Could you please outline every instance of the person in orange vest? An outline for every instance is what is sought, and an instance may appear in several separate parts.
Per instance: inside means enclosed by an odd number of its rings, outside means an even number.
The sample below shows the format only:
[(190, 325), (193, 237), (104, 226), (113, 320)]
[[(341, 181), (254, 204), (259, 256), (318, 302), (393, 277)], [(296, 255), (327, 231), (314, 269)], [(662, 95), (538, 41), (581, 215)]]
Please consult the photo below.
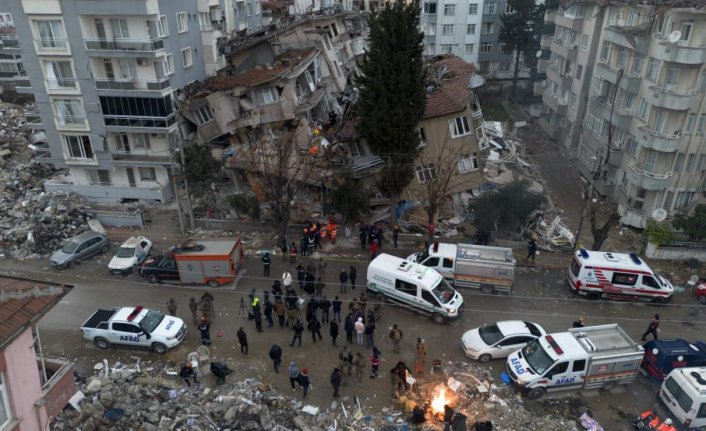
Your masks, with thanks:
[(333, 218), (329, 218), (327, 228), (332, 244), (335, 244), (336, 240), (337, 232), (337, 226)]
[(663, 423), (656, 428), (657, 431), (677, 431), (673, 424), (671, 419), (667, 418)]
[(327, 235), (328, 231), (326, 230), (328, 229), (327, 225), (322, 225), (320, 231), (320, 241), (321, 243), (325, 242)]
[(635, 429), (641, 429), (653, 429), (658, 425), (659, 419), (655, 413), (651, 410), (648, 410), (640, 414), (640, 416), (636, 418), (635, 423)]

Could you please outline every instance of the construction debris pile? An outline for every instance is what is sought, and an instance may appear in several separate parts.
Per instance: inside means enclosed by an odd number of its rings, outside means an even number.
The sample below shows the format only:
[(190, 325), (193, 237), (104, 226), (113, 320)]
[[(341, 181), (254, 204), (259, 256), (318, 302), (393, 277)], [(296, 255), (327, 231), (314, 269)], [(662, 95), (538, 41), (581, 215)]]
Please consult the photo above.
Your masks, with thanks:
[(23, 126), (25, 121), (25, 110), (21, 107), (9, 104), (0, 104), (0, 254), (10, 254), (19, 258), (34, 257), (47, 254), (58, 248), (65, 239), (87, 229), (80, 209), (84, 202), (80, 198), (63, 194), (59, 196), (45, 193), (43, 189), (43, 182), (54, 172), (52, 168), (35, 160), (33, 150), (29, 147), (27, 133)]
[[(146, 431), (169, 430), (299, 430), (303, 431), (326, 430), (400, 430), (406, 426), (416, 404), (427, 406), (426, 420), (419, 429), (438, 431), (443, 429), (443, 403), (449, 403), (464, 418), (469, 430), (476, 423), (492, 422), (495, 430), (512, 430), (533, 429), (547, 431), (568, 431), (580, 429), (580, 417), (587, 412), (584, 404), (575, 398), (545, 403), (531, 411), (525, 408), (522, 398), (506, 386), (496, 386), (483, 370), (467, 363), (448, 363), (446, 367), (416, 381), (413, 388), (393, 398), (388, 406), (378, 401), (371, 404), (355, 397), (345, 397), (324, 407), (307, 404), (279, 393), (267, 384), (251, 379), (238, 381), (231, 375), (219, 381), (214, 377), (200, 372), (199, 383), (188, 386), (177, 377), (177, 369), (161, 363), (140, 365), (139, 360), (136, 366), (130, 367), (117, 363), (111, 368), (97, 364), (99, 375), (85, 382), (69, 403), (75, 408), (67, 408), (52, 422), (51, 429), (57, 431), (80, 429), (84, 431), (138, 429)], [(446, 398), (438, 399), (440, 385), (444, 388)], [(381, 378), (376, 384), (390, 384)], [(201, 364), (201, 368), (208, 373), (208, 366)], [(229, 366), (236, 365), (227, 360)]]

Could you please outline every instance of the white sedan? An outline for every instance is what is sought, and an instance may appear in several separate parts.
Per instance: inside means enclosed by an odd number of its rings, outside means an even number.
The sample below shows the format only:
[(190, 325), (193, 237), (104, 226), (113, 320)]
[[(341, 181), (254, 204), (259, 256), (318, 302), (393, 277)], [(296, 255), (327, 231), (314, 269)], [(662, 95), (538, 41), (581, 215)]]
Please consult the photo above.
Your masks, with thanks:
[(464, 333), (462, 337), (462, 346), (467, 356), (484, 363), (496, 358), (504, 358), (516, 351), (521, 349), (530, 342), (539, 337), (546, 334), (546, 331), (539, 325), (534, 322), (516, 321), (501, 321), (470, 330)]
[(114, 274), (128, 274), (143, 262), (148, 255), (153, 245), (152, 241), (143, 236), (133, 236), (124, 242), (120, 247), (117, 252), (108, 265), (109, 270)]

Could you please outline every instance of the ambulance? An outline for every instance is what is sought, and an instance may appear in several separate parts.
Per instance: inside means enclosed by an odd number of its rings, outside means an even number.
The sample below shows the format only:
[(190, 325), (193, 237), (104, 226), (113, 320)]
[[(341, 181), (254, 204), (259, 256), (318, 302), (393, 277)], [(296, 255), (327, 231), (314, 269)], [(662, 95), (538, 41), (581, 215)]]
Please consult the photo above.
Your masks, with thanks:
[(580, 249), (574, 255), (567, 271), (567, 280), (571, 290), (590, 299), (598, 299), (639, 300), (657, 303), (662, 303), (670, 301), (674, 292), (672, 284), (662, 277), (654, 273), (649, 266), (634, 253), (622, 253), (591, 251)]
[(674, 369), (667, 377), (663, 383), (659, 395), (659, 399), (667, 408), (676, 422), (682, 424), (684, 428), (689, 430), (704, 429), (706, 425), (706, 367), (687, 367)]

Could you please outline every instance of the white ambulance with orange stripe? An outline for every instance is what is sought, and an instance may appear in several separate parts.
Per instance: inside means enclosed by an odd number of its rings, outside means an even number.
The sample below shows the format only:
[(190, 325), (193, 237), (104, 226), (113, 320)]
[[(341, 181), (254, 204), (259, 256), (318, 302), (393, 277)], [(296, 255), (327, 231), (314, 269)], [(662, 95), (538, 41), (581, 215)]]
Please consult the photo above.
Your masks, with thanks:
[(596, 326), (570, 329), (565, 332), (544, 335), (529, 343), (526, 347), (513, 353), (508, 357), (505, 372), (501, 374), (504, 381), (508, 380), (516, 387), (520, 389), (533, 399), (539, 398), (547, 392), (587, 389), (611, 389), (619, 384), (627, 384), (635, 381), (645, 350), (616, 324)]
[(567, 272), (567, 277), (570, 289), (576, 293), (592, 299), (600, 299), (640, 300), (658, 303), (663, 303), (671, 300), (674, 290), (672, 284), (664, 278), (654, 273), (649, 266), (634, 253), (621, 253), (590, 251), (581, 249), (575, 252)]

